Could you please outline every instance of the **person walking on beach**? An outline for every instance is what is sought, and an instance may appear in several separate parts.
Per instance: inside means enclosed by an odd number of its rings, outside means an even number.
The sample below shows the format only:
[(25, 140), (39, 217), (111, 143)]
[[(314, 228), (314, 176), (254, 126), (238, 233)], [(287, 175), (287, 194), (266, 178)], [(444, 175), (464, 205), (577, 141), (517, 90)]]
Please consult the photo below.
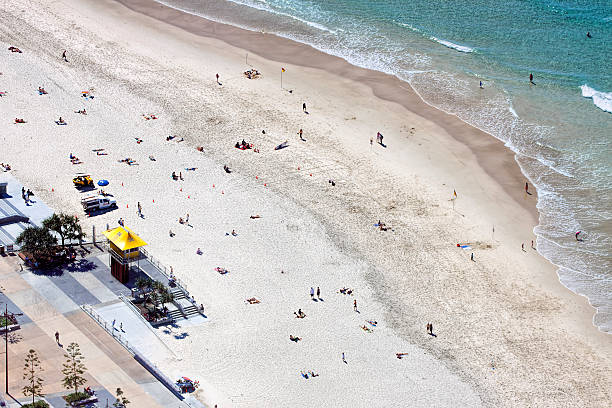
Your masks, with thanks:
[(124, 332), (122, 322), (120, 322), (120, 329), (123, 333), (123, 330)]
[(474, 261), (474, 253), (471, 253), (471, 261)]
[(142, 209), (140, 201), (139, 203), (138, 201), (137, 206), (138, 216), (142, 218)]
[(304, 101), (303, 106), (303, 112), (307, 112), (306, 104)]
[(430, 329), (430, 323), (427, 323), (426, 326), (426, 331), (429, 335)]
[(524, 245), (524, 243), (522, 243), (521, 246), (523, 252), (525, 252)]
[(59, 345), (60, 336), (58, 331), (56, 331), (55, 334), (56, 343)]
[(429, 334), (432, 335), (433, 335), (433, 324), (431, 323), (429, 323)]
[(525, 184), (525, 190), (526, 194), (530, 194), (528, 190), (529, 190), (529, 185), (527, 181)]
[(303, 131), (300, 127), (298, 134), (301, 140), (304, 141), (303, 135)]
[(62, 54), (62, 58), (65, 62), (69, 62), (67, 60), (66, 51), (65, 49)]
[(217, 72), (216, 77), (216, 81), (219, 86), (220, 84), (219, 79), (219, 75)]
[(314, 289), (312, 286), (310, 289), (310, 293), (311, 299), (315, 300), (314, 299)]
[(115, 328), (116, 319), (113, 319), (112, 324), (113, 331)]
[(316, 291), (317, 299), (321, 300), (320, 299), (320, 292), (321, 294), (320, 289), (318, 286)]
[(354, 306), (353, 304), (354, 308), (355, 313), (356, 312), (358, 311), (357, 306), (357, 302), (355, 298), (354, 302)]
[(531, 248), (534, 249), (535, 249), (534, 245), (534, 241), (532, 239), (531, 242)]
[(347, 363), (347, 362), (345, 358), (345, 354), (346, 353), (342, 352), (342, 360), (346, 365)]
[(479, 85), (480, 89), (484, 89), (483, 83), (481, 80)]
[(533, 84), (533, 75), (534, 74), (530, 73), (529, 78), (530, 84)]

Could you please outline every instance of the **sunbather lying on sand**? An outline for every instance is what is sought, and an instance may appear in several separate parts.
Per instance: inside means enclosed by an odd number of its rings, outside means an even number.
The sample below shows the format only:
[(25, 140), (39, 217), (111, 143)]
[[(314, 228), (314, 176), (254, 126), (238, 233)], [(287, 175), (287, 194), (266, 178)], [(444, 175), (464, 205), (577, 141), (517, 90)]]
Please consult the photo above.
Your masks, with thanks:
[(221, 267), (216, 267), (215, 269), (217, 272), (221, 274), (225, 274), (229, 272), (230, 271), (226, 269)]
[(365, 325), (362, 325), (361, 327), (364, 331), (369, 332), (373, 332), (373, 330), (369, 328)]
[(42, 87), (38, 87), (39, 96), (40, 95), (44, 95), (48, 94), (47, 91), (43, 88)]
[(305, 318), (306, 316), (301, 310), (300, 308), (298, 311), (299, 312), (294, 312), (294, 314), (296, 317), (297, 318)]
[(250, 304), (259, 304), (260, 302), (257, 298), (253, 297), (245, 300)]
[(22, 51), (18, 48), (13, 46), (9, 46), (11, 47), (8, 47), (8, 50), (14, 53), (16, 52), (18, 53), (22, 53)]
[(76, 111), (73, 113), (78, 113), (83, 115), (87, 115), (86, 110), (84, 109)]
[(225, 172), (229, 174), (230, 172), (231, 174), (231, 169), (226, 165), (223, 166)]
[(201, 146), (197, 146), (199, 147), (196, 147), (196, 150), (200, 152), (203, 152), (204, 150), (205, 149)]
[(293, 341), (297, 343), (298, 341), (302, 340), (302, 338), (295, 336), (291, 335), (289, 336), (291, 341)]
[(253, 219), (257, 219), (262, 217), (259, 215), (251, 215), (250, 218)]
[(408, 353), (396, 353), (396, 357), (399, 359), (402, 359), (402, 357), (408, 355)]
[(339, 288), (339, 293), (348, 295), (352, 295), (353, 291), (352, 289), (349, 289), (345, 287), (344, 287), (340, 289)]
[(24, 119), (16, 118), (15, 119), (15, 123), (26, 123), (26, 121)]

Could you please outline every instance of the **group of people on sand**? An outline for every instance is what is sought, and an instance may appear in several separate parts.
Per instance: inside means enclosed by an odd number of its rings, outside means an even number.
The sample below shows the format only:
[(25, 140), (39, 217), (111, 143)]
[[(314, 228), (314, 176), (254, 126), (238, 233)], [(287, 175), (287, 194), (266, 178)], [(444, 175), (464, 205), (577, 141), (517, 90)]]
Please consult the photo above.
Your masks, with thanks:
[(251, 69), (246, 71), (245, 70), (244, 75), (249, 79), (255, 79), (259, 77), (261, 75), (259, 71), (255, 69)]
[(377, 226), (378, 227), (380, 231), (387, 231), (391, 228), (387, 226), (386, 225), (386, 224), (380, 220), (379, 220), (377, 224), (374, 226)]
[(4, 172), (7, 172), (11, 170), (11, 166), (7, 163), (6, 164), (4, 163), (0, 163), (0, 169), (1, 167)]
[(252, 144), (248, 143), (243, 139), (241, 142), (236, 142), (235, 147), (242, 150), (250, 149), (254, 146)]
[(12, 46), (11, 46), (7, 48), (9, 49), (8, 50), (14, 53), (22, 53), (22, 52), (19, 48)]
[(306, 371), (308, 372), (301, 371), (301, 374), (303, 378), (308, 379), (310, 375), (310, 377), (316, 377), (320, 375), (314, 372), (309, 370), (310, 371)]
[(82, 164), (82, 163), (79, 158), (71, 153), (70, 153), (69, 157), (72, 164)]

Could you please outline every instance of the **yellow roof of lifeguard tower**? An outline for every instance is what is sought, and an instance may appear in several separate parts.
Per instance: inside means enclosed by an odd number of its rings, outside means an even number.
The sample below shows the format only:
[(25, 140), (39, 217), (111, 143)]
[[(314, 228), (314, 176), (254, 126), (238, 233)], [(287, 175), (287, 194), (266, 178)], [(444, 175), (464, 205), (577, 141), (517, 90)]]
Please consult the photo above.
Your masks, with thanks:
[(109, 239), (113, 244), (123, 251), (140, 247), (144, 246), (148, 244), (127, 227), (118, 226), (117, 228), (109, 230), (103, 232), (103, 235)]

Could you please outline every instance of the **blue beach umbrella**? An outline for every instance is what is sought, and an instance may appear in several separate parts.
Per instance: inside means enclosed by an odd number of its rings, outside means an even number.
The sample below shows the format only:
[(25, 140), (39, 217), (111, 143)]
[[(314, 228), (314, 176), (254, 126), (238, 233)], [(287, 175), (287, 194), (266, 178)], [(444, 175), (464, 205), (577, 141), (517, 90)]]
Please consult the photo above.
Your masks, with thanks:
[(100, 180), (96, 183), (100, 186), (107, 186), (109, 183), (109, 181), (107, 180)]

